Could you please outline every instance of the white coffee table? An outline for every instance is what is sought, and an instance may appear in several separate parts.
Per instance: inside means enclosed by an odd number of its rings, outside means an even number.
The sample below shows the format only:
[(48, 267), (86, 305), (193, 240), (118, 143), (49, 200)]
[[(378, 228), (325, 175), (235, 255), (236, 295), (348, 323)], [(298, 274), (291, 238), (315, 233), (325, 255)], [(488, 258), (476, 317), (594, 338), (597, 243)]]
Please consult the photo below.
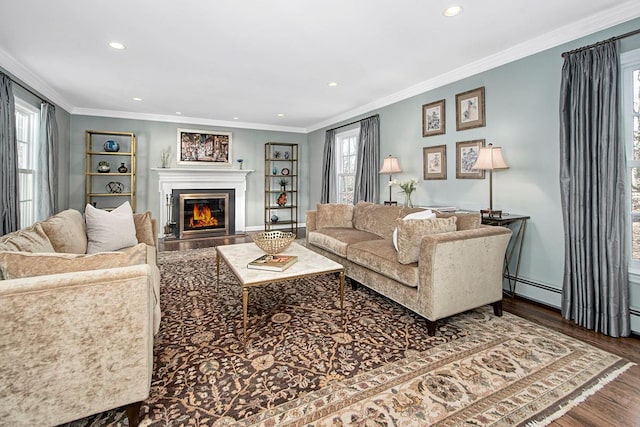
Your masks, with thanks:
[(301, 278), (333, 273), (339, 273), (339, 285), (340, 307), (342, 314), (344, 302), (344, 267), (340, 264), (329, 259), (294, 242), (280, 254), (287, 255), (294, 255), (298, 257), (297, 262), (282, 272), (266, 271), (246, 268), (248, 263), (265, 253), (253, 243), (226, 245), (216, 247), (217, 254), (216, 258), (217, 286), (219, 286), (220, 276), (220, 259), (224, 261), (231, 270), (240, 283), (243, 289), (242, 303), (243, 307), (243, 345), (246, 345), (248, 317), (248, 298), (249, 288), (269, 284)]

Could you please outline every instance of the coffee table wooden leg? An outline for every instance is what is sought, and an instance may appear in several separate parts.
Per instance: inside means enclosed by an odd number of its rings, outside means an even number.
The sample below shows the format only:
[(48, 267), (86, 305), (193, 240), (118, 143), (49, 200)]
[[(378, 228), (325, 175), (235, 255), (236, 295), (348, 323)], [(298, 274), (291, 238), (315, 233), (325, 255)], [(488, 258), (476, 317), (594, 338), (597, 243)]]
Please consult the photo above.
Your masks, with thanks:
[(247, 333), (248, 317), (248, 287), (243, 287), (243, 346), (246, 350)]

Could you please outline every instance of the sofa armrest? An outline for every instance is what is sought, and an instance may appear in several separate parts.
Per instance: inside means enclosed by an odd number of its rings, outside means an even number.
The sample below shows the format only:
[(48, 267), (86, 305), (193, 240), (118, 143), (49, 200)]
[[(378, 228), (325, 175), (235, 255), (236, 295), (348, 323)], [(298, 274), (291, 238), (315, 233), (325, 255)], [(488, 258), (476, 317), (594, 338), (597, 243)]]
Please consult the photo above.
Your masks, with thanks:
[(317, 211), (313, 210), (309, 210), (311, 211), (306, 211), (306, 232), (309, 233), (310, 231), (314, 231), (318, 228), (316, 228), (316, 223)]
[(151, 219), (153, 234), (155, 241), (155, 245), (154, 245), (157, 249), (158, 245), (158, 223), (157, 219), (153, 218)]
[(502, 296), (502, 280), (504, 256), (511, 234), (511, 230), (503, 227), (483, 227), (475, 229), (425, 236), (422, 240), (418, 264), (419, 268), (419, 303), (432, 320), (449, 316), (476, 307), (501, 300)]
[(9, 425), (56, 425), (110, 409), (146, 399), (149, 394), (153, 362), (153, 291), (150, 278), (153, 272), (148, 264), (127, 267), (58, 274), (3, 281), (0, 288), (0, 376), (4, 379), (0, 384), (0, 418)]

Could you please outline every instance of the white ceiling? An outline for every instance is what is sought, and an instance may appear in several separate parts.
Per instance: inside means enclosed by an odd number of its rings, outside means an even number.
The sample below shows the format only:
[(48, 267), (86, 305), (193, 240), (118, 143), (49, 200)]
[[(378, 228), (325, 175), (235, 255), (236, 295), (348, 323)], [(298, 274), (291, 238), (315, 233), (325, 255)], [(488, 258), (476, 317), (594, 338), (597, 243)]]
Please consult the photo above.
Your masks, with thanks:
[[(640, 16), (640, 1), (607, 0), (317, 0), (0, 0), (0, 65), (73, 114), (85, 114), (304, 132), (313, 130), (559, 44)], [(455, 18), (444, 18), (442, 10), (457, 2), (465, 11)], [(128, 47), (122, 52), (108, 47), (109, 41), (119, 41)], [(335, 80), (337, 87), (327, 86)]]

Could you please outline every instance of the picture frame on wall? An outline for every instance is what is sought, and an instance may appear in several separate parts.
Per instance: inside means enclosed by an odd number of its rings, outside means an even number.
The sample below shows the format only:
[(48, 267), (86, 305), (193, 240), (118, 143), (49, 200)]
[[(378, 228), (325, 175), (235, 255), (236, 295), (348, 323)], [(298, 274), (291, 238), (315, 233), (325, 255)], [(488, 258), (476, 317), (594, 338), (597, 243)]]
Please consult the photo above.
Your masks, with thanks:
[(456, 95), (456, 129), (458, 131), (486, 126), (485, 113), (485, 87), (481, 87), (457, 94)]
[(445, 126), (446, 123), (445, 118), (445, 99), (422, 105), (423, 137), (445, 134), (446, 131)]
[(440, 145), (436, 146), (423, 148), (423, 180), (447, 180), (446, 145)]
[(485, 179), (485, 171), (473, 169), (473, 167), (478, 157), (481, 148), (485, 146), (485, 139), (481, 139), (477, 140), (463, 141), (456, 143), (456, 179)]
[(228, 132), (204, 130), (184, 129), (177, 128), (177, 165), (184, 165), (211, 166), (231, 166), (232, 133)]

